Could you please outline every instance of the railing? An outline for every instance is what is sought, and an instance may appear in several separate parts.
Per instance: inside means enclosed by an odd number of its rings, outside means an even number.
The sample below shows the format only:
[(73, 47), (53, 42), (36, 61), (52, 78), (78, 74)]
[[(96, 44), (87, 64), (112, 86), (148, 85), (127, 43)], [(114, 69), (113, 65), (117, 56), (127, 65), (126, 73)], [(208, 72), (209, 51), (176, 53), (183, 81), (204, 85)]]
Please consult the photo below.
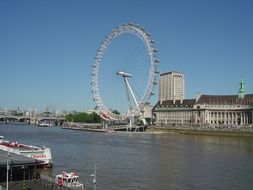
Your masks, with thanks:
[(0, 190), (6, 190), (6, 188), (5, 188), (0, 185)]

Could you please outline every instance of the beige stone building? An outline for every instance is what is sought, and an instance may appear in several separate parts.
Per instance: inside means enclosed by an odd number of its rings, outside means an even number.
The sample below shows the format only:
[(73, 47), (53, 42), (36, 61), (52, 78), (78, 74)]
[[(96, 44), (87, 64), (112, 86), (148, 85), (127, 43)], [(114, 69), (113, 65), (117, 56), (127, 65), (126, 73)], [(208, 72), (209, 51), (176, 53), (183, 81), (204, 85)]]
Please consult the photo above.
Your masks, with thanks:
[(186, 126), (197, 125), (208, 126), (212, 125), (233, 126), (248, 125), (252, 126), (253, 122), (253, 94), (245, 94), (244, 83), (241, 79), (238, 95), (199, 95), (196, 99), (172, 100), (163, 100), (159, 99), (158, 103), (154, 106), (153, 111), (153, 116), (156, 124), (164, 126)]
[(162, 103), (158, 102), (153, 109), (153, 112), (156, 124), (161, 125), (176, 126), (180, 125), (184, 126), (195, 125), (222, 125), (226, 126), (237, 125), (252, 125), (253, 121), (253, 94), (246, 94), (242, 99), (237, 95), (202, 95), (197, 99), (193, 99), (183, 100), (181, 104), (180, 100), (173, 103), (173, 101), (163, 101)]
[(155, 121), (156, 124), (164, 126), (176, 126), (180, 125), (181, 126), (190, 125), (192, 124), (193, 114), (193, 109), (195, 101), (195, 99), (186, 99), (182, 101), (178, 100), (175, 101), (171, 100), (163, 101), (161, 104), (160, 101), (154, 106), (153, 110), (153, 114)]
[(201, 95), (194, 106), (194, 112), (193, 123), (208, 124), (216, 124), (233, 125), (237, 125), (252, 124), (253, 110), (253, 94), (246, 94), (243, 98), (239, 98), (238, 95)]

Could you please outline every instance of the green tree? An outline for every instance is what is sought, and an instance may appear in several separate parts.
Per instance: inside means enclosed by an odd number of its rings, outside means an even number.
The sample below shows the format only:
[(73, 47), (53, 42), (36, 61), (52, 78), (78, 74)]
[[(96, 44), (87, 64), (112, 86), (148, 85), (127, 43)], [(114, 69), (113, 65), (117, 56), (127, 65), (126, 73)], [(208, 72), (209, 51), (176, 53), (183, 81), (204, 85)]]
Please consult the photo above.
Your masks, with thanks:
[(67, 115), (66, 118), (66, 120), (73, 122), (78, 122), (93, 123), (98, 123), (100, 122), (100, 118), (99, 115), (98, 115), (94, 112), (90, 114), (83, 112), (75, 112), (77, 113), (72, 113)]
[(119, 115), (120, 115), (120, 112), (117, 110), (113, 110), (112, 113)]

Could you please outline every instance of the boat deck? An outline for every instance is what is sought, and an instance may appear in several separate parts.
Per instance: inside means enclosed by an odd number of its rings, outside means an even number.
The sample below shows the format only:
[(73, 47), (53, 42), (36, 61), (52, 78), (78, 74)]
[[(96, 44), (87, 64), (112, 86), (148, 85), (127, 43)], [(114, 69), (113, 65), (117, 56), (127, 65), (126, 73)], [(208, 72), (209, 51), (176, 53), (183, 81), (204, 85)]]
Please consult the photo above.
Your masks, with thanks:
[(15, 143), (9, 142), (1, 142), (0, 145), (4, 146), (8, 148), (15, 149), (21, 151), (36, 151), (40, 150), (39, 148), (31, 146), (29, 146), (22, 144)]

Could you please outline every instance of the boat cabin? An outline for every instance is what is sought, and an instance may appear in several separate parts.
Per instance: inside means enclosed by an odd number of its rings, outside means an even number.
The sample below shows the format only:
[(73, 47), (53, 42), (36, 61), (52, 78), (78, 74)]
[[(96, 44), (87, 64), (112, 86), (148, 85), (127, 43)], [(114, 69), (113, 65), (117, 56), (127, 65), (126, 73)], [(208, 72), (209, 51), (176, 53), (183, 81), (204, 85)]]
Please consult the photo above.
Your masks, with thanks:
[(58, 186), (66, 187), (70, 188), (72, 187), (77, 188), (81, 190), (85, 189), (84, 188), (84, 184), (80, 183), (79, 180), (79, 176), (75, 173), (74, 172), (68, 173), (63, 171), (62, 174), (56, 175), (56, 179), (55, 177), (56, 183), (58, 183)]

